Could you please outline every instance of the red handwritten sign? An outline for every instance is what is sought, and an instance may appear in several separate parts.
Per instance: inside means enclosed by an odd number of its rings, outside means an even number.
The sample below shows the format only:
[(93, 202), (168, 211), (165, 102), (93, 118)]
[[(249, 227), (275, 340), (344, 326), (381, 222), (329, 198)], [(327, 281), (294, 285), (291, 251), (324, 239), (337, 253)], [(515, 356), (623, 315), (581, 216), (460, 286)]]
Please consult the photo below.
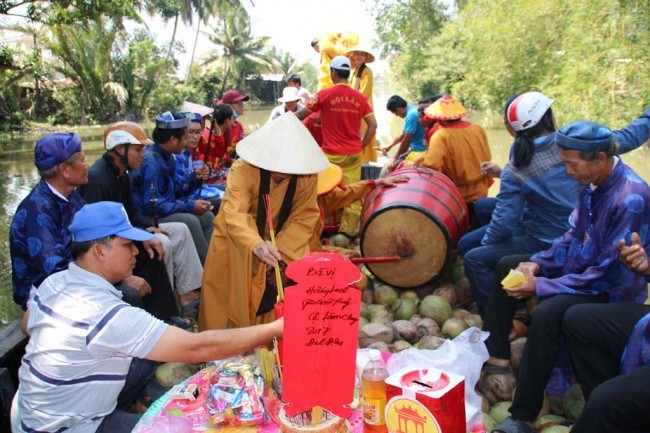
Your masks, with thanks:
[(300, 260), (292, 262), (287, 268), (286, 274), (298, 284), (285, 289), (285, 312), (284, 335), (283, 398), (287, 403), (284, 410), (290, 417), (319, 406), (340, 417), (347, 418), (351, 410), (349, 406), (353, 399), (361, 294), (359, 290), (349, 285), (360, 280), (361, 274), (358, 268), (337, 253), (310, 253)]

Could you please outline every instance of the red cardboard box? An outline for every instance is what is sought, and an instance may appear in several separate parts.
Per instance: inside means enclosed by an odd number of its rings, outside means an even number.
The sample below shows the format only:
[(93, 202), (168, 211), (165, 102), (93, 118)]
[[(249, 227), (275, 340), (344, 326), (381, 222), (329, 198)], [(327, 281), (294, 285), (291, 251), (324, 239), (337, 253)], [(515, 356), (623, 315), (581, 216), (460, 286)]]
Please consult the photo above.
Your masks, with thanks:
[(387, 404), (385, 414), (387, 426), (390, 433), (466, 433), (466, 422), (464, 396), (464, 377), (457, 374), (444, 372), (438, 369), (417, 369), (407, 368), (398, 371), (386, 379)]

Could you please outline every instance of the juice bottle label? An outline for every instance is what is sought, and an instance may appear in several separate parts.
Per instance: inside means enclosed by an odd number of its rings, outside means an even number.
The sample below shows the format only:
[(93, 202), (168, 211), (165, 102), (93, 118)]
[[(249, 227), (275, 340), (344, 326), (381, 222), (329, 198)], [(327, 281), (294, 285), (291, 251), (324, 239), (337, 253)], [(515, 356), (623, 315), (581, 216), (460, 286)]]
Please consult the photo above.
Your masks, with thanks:
[(364, 407), (363, 405), (364, 422), (368, 424), (375, 425), (385, 425), (385, 421), (384, 414), (386, 403), (385, 399), (379, 399), (365, 398), (364, 396)]

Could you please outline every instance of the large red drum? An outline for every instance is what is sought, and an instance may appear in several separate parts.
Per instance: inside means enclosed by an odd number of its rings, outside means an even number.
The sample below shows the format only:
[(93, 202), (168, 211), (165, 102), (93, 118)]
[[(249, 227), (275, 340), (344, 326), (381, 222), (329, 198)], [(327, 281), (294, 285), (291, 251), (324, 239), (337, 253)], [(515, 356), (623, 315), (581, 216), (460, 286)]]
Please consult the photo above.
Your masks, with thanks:
[(416, 287), (429, 281), (440, 273), (460, 237), (465, 234), (469, 226), (469, 214), (466, 204), (457, 188), (448, 177), (438, 172), (425, 168), (410, 165), (394, 172), (390, 176), (399, 174), (408, 176), (409, 180), (394, 187), (377, 188), (365, 199), (360, 218), (360, 245), (362, 256), (369, 257), (400, 256), (401, 261), (386, 263), (370, 263), (366, 265), (375, 276), (390, 285), (403, 288)]

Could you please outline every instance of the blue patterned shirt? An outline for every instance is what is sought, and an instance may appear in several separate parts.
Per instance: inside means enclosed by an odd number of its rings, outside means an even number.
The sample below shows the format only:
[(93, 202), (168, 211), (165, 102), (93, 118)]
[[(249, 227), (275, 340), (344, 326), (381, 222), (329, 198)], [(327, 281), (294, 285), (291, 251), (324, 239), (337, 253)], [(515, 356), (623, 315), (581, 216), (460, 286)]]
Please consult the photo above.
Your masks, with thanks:
[(175, 178), (176, 166), (174, 156), (157, 143), (145, 148), (145, 155), (141, 167), (134, 172), (132, 186), (132, 191), (136, 205), (142, 214), (153, 217), (153, 209), (151, 200), (152, 194), (152, 184), (155, 188), (156, 204), (156, 212), (159, 217), (164, 217), (176, 213), (193, 213), (196, 200), (180, 200), (176, 198), (174, 176)]
[(68, 265), (72, 260), (71, 253), (72, 237), (68, 230), (74, 215), (85, 203), (78, 192), (74, 190), (66, 200), (52, 192), (45, 180), (41, 179), (34, 188), (18, 207), (11, 224), (9, 236), (10, 253), (12, 264), (12, 284), (14, 301), (25, 309), (32, 286), (38, 287), (48, 276), (56, 272), (67, 269)]

